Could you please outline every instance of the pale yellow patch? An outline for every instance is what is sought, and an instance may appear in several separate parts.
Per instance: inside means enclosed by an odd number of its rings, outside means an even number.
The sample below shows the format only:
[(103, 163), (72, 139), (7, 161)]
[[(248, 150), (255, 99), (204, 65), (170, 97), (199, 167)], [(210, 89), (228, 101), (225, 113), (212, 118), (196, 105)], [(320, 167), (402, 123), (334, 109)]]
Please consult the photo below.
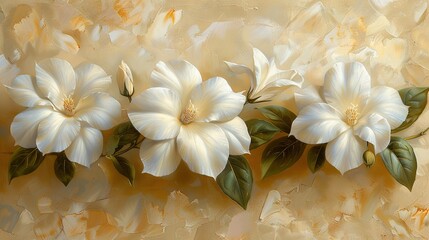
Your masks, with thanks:
[(192, 122), (196, 119), (198, 113), (198, 109), (194, 106), (191, 100), (190, 100), (186, 108), (185, 109), (182, 113), (180, 119), (183, 124), (188, 124)]
[(66, 97), (63, 101), (63, 105), (65, 113), (70, 116), (74, 114), (75, 106), (74, 100), (69, 96), (70, 97)]
[(345, 115), (346, 113), (346, 121), (348, 125), (352, 126), (356, 125), (359, 115), (358, 109), (358, 105), (351, 104), (346, 110)]

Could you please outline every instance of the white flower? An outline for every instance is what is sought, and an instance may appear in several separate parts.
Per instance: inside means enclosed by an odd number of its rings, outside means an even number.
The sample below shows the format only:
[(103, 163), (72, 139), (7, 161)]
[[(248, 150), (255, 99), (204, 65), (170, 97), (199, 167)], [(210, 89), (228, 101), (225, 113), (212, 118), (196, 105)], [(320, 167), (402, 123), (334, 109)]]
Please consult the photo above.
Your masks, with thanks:
[(379, 153), (387, 147), (390, 141), (391, 130), (397, 127), (405, 120), (408, 113), (408, 108), (402, 102), (398, 92), (392, 88), (384, 86), (378, 86), (371, 89), (371, 78), (362, 63), (354, 62), (352, 63), (337, 63), (326, 73), (323, 88), (309, 87), (295, 94), (296, 103), (300, 111), (292, 126), (291, 134), (301, 141), (310, 144), (317, 144), (328, 143), (326, 149), (326, 159), (342, 173), (357, 167), (363, 163), (363, 154), (367, 147), (366, 141), (374, 145), (375, 153)]
[(251, 86), (248, 96), (248, 102), (260, 102), (268, 100), (286, 89), (284, 87), (293, 86), (301, 87), (303, 79), (295, 70), (282, 70), (277, 68), (274, 58), (268, 60), (264, 54), (258, 49), (254, 48), (253, 51), (254, 68), (252, 70), (246, 66), (228, 62), (225, 62), (231, 70), (236, 73), (247, 73), (251, 78), (250, 82)]
[(140, 148), (140, 156), (144, 164), (144, 172), (157, 176), (164, 176), (172, 173), (183, 159), (192, 171), (215, 178), (225, 167), (229, 155), (241, 155), (249, 152), (250, 138), (244, 121), (237, 116), (242, 110), (245, 98), (242, 94), (233, 92), (225, 79), (216, 77), (203, 82), (199, 71), (191, 64), (185, 61), (174, 61), (166, 63), (161, 61), (157, 63), (155, 70), (151, 74), (154, 87), (146, 90), (132, 100), (128, 113), (130, 119), (135, 128), (146, 137)]
[(116, 118), (120, 117), (121, 109), (120, 104), (113, 98), (103, 91), (107, 89), (111, 82), (110, 78), (101, 67), (93, 64), (83, 64), (74, 69), (67, 61), (53, 58), (45, 60), (36, 65), (36, 80), (27, 75), (21, 75), (14, 79), (10, 86), (6, 86), (10, 95), (15, 102), (28, 109), (17, 115), (11, 125), (11, 133), (17, 144), (25, 148), (37, 147), (43, 154), (65, 151), (66, 156), (72, 161), (88, 167), (99, 158), (102, 151), (103, 139), (100, 130), (105, 130), (112, 127)]
[(117, 79), (121, 95), (128, 97), (131, 97), (134, 93), (133, 76), (131, 71), (128, 65), (123, 61), (122, 60), (117, 73)]

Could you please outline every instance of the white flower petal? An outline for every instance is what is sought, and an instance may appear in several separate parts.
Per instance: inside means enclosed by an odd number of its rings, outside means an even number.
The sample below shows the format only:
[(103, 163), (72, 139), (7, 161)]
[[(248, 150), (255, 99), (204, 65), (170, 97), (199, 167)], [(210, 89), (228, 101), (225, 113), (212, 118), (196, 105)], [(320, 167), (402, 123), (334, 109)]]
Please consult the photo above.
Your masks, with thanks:
[(286, 87), (294, 86), (301, 87), (303, 81), (303, 77), (298, 73), (294, 70), (280, 70), (276, 69), (276, 73), (269, 76), (265, 82), (265, 86), (257, 92), (252, 92), (251, 98), (261, 97), (257, 99), (261, 101), (263, 100), (267, 100), (280, 93), (285, 90)]
[(383, 117), (378, 114), (373, 113), (366, 119), (360, 119), (358, 124), (355, 128), (355, 134), (359, 136), (362, 139), (373, 144), (375, 148), (375, 153), (377, 154), (384, 150), (388, 145), (390, 141), (391, 129), (389, 124), (387, 120)]
[(195, 123), (195, 122), (188, 125), (183, 125), (179, 134), (177, 137), (177, 142), (178, 150), (182, 158), (187, 164), (191, 171), (199, 173), (201, 174), (215, 178), (222, 172), (226, 165), (229, 154), (229, 146), (227, 138), (221, 128), (212, 123)]
[(38, 129), (36, 141), (37, 148), (44, 154), (55, 152), (60, 152), (66, 149), (73, 141), (78, 135), (81, 127), (80, 122), (73, 118), (67, 117), (60, 113), (56, 112), (52, 112), (50, 115), (40, 122)]
[(65, 151), (66, 157), (71, 161), (82, 165), (88, 167), (93, 163), (98, 160), (102, 152), (103, 146), (103, 138), (102, 133), (98, 130), (94, 128), (90, 127), (81, 127), (80, 132), (71, 144)]
[(158, 87), (164, 87), (176, 91), (179, 95), (183, 102), (183, 104), (187, 104), (191, 91), (198, 85), (202, 82), (201, 76), (197, 68), (189, 62), (181, 60), (182, 61), (177, 60), (173, 61), (165, 62), (161, 61), (157, 63), (155, 68), (151, 75), (153, 82), (153, 86)]
[(162, 140), (174, 138), (179, 134), (181, 124), (180, 120), (181, 108), (181, 104), (180, 99), (174, 91), (166, 88), (149, 88), (139, 95), (134, 97), (129, 107), (128, 115), (135, 128), (146, 137), (153, 140)]
[(52, 58), (43, 61), (36, 65), (36, 79), (37, 87), (42, 95), (50, 100), (59, 109), (63, 109), (63, 99), (67, 97), (73, 93), (76, 86), (76, 82), (75, 73), (73, 67), (67, 61), (60, 59)]
[(350, 128), (347, 124), (342, 121), (338, 112), (334, 108), (327, 104), (323, 103), (317, 103), (306, 107), (301, 110), (297, 118), (293, 121), (290, 135), (294, 136), (299, 140), (306, 143), (311, 144), (319, 144), (328, 142), (334, 139), (338, 136), (345, 131)]
[(265, 55), (258, 49), (257, 48), (253, 48), (254, 72), (255, 76), (255, 77), (252, 82), (252, 88), (255, 92), (259, 92), (261, 86), (265, 85), (264, 82), (266, 81), (266, 77), (268, 73), (270, 66), (269, 62)]
[(370, 95), (371, 87), (371, 79), (363, 64), (358, 62), (346, 63), (341, 62), (334, 64), (333, 68), (326, 73), (324, 83), (324, 98), (326, 102), (343, 113), (351, 104), (358, 105), (359, 110), (362, 110), (366, 104)]
[[(223, 62), (228, 66), (228, 67), (231, 71), (237, 74), (245, 74), (249, 76), (250, 78), (254, 78), (254, 75), (252, 69), (248, 68), (247, 66), (230, 62), (226, 61)], [(254, 82), (253, 84), (251, 81), (252, 87), (253, 87)]]
[(74, 95), (74, 99), (81, 99), (93, 93), (106, 91), (111, 83), (111, 77), (107, 75), (107, 74), (100, 66), (93, 64), (81, 64), (75, 69), (76, 77), (76, 89)]
[(297, 90), (295, 93), (295, 102), (299, 110), (301, 110), (306, 107), (312, 104), (317, 103), (323, 103), (324, 101), (322, 98), (322, 87), (310, 85), (311, 86), (305, 87), (307, 88)]
[(375, 113), (379, 114), (387, 120), (390, 125), (391, 129), (394, 129), (402, 124), (405, 120), (408, 114), (408, 107), (404, 105), (398, 92), (398, 91), (392, 88), (384, 86), (378, 86), (371, 89), (371, 95), (368, 102), (366, 107), (363, 112), (368, 114)]
[(30, 108), (18, 114), (14, 119), (12, 123), (10, 128), (11, 134), (15, 140), (17, 145), (26, 148), (32, 148), (36, 147), (36, 140), (38, 127), (40, 122), (49, 116), (54, 110), (50, 107), (38, 107), (34, 108)]
[(50, 101), (43, 99), (39, 96), (31, 78), (29, 75), (19, 75), (12, 81), (11, 86), (6, 86), (9, 94), (14, 101), (18, 104), (25, 107), (33, 107), (37, 105), (50, 105)]
[(74, 116), (78, 120), (86, 122), (96, 129), (105, 130), (109, 129), (113, 126), (115, 122), (121, 115), (121, 106), (119, 102), (115, 99), (106, 93), (99, 92), (91, 95), (81, 100), (78, 104), (76, 108), (76, 112)]
[(325, 155), (328, 162), (341, 172), (343, 175), (345, 172), (358, 167), (363, 163), (363, 154), (366, 149), (366, 145), (364, 141), (355, 136), (354, 136), (352, 128), (343, 133), (335, 139), (327, 144)]
[(229, 146), (229, 155), (240, 155), (249, 153), (249, 150), (251, 139), (248, 132), (247, 127), (243, 120), (239, 117), (235, 117), (235, 118), (227, 122), (219, 123), (215, 124), (223, 130), (228, 140)]
[(145, 139), (141, 145), (140, 150), (140, 157), (144, 165), (143, 173), (148, 173), (155, 176), (165, 176), (170, 174), (175, 171), (180, 163), (181, 158), (177, 150), (176, 141), (175, 139), (171, 139), (159, 141), (154, 141), (149, 139)]
[(198, 109), (197, 120), (206, 122), (217, 121), (227, 121), (231, 120), (241, 112), (245, 101), (245, 96), (240, 93), (234, 93), (226, 80), (220, 77), (215, 77), (203, 82), (202, 84), (197, 86), (191, 93), (191, 99), (194, 106)]

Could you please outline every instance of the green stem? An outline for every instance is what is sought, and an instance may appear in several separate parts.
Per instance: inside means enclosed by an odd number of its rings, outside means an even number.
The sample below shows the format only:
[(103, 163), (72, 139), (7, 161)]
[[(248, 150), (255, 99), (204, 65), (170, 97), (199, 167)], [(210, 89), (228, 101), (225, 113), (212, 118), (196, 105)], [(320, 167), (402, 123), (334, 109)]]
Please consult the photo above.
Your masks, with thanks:
[(415, 135), (414, 135), (407, 137), (403, 138), (406, 140), (410, 140), (418, 138), (425, 135), (428, 130), (429, 132), (429, 127), (427, 128), (423, 131)]
[(132, 144), (127, 148), (117, 152), (112, 155), (114, 156), (118, 156), (123, 154), (129, 151), (134, 148), (138, 148), (138, 145), (142, 143), (145, 138), (143, 136), (143, 138), (137, 141), (133, 144)]

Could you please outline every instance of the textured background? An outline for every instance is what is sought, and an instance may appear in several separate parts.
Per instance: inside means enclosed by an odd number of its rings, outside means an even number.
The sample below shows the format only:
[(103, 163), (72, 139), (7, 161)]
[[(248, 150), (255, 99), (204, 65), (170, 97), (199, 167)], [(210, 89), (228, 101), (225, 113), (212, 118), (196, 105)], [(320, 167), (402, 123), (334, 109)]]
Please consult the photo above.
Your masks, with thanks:
[[(418, 160), (417, 178), (412, 192), (397, 183), (389, 175), (380, 158), (369, 170), (363, 166), (342, 175), (327, 163), (316, 175), (307, 169), (305, 156), (295, 165), (282, 173), (264, 180), (260, 180), (260, 158), (263, 149), (258, 149), (247, 156), (254, 173), (254, 189), (246, 212), (223, 194), (212, 179), (194, 174), (183, 164), (170, 176), (158, 178), (145, 174), (137, 174), (135, 185), (131, 186), (115, 171), (111, 162), (103, 157), (90, 168), (78, 167), (76, 176), (66, 188), (57, 180), (53, 170), (53, 159), (47, 158), (36, 172), (7, 182), (7, 169), (14, 143), (8, 129), (15, 115), (23, 110), (8, 97), (4, 87), (0, 88), (0, 239), (113, 239), (283, 239), (393, 239), (402, 238), (425, 239), (429, 234), (429, 180), (428, 135), (412, 141)], [(127, 38), (115, 43), (111, 42), (107, 34), (101, 34), (100, 41), (90, 39), (91, 25), (82, 32), (67, 30), (68, 13), (80, 14), (99, 24), (119, 28), (109, 21), (100, 18), (105, 1), (98, 0), (40, 1), (11, 1), (1, 0), (1, 30), (0, 51), (24, 73), (33, 74), (35, 61), (48, 57), (57, 56), (68, 60), (75, 65), (87, 61), (100, 65), (115, 79), (118, 64), (123, 58), (133, 70), (137, 93), (149, 87), (149, 75), (157, 61), (181, 58), (189, 61), (198, 67), (205, 79), (214, 76), (221, 76), (227, 79), (236, 92), (249, 88), (249, 80), (230, 74), (223, 60), (251, 65), (251, 49), (256, 46), (267, 55), (276, 57), (285, 69), (295, 68), (305, 76), (306, 84), (322, 85), (324, 72), (337, 60), (358, 60), (365, 64), (372, 77), (373, 85), (387, 85), (398, 89), (408, 86), (428, 86), (429, 56), (429, 21), (426, 8), (429, 1), (419, 0), (348, 0), (304, 1), (282, 0), (226, 0), (216, 1), (174, 0), (155, 4), (145, 23), (148, 27), (158, 11), (166, 11), (171, 8), (183, 10), (182, 17), (169, 31), (166, 37), (158, 40), (145, 33), (141, 39)], [(27, 9), (36, 9), (39, 15), (46, 18), (46, 23), (66, 32), (75, 38), (81, 48), (76, 54), (58, 49), (47, 51), (29, 47), (23, 49), (13, 25)], [(420, 119), (402, 135), (407, 136), (417, 133), (428, 127), (429, 112), (425, 111)], [(290, 89), (273, 101), (295, 111)], [(126, 155), (140, 172), (143, 167), (136, 151)], [(251, 104), (241, 113), (244, 119), (259, 116)], [(127, 100), (118, 94), (116, 84), (112, 84), (111, 92), (127, 109)], [(7, 82), (10, 71), (0, 67), (0, 75), (3, 83)], [(13, 49), (21, 49), (21, 59), (13, 61)], [(20, 3), (28, 5), (17, 7)]]

